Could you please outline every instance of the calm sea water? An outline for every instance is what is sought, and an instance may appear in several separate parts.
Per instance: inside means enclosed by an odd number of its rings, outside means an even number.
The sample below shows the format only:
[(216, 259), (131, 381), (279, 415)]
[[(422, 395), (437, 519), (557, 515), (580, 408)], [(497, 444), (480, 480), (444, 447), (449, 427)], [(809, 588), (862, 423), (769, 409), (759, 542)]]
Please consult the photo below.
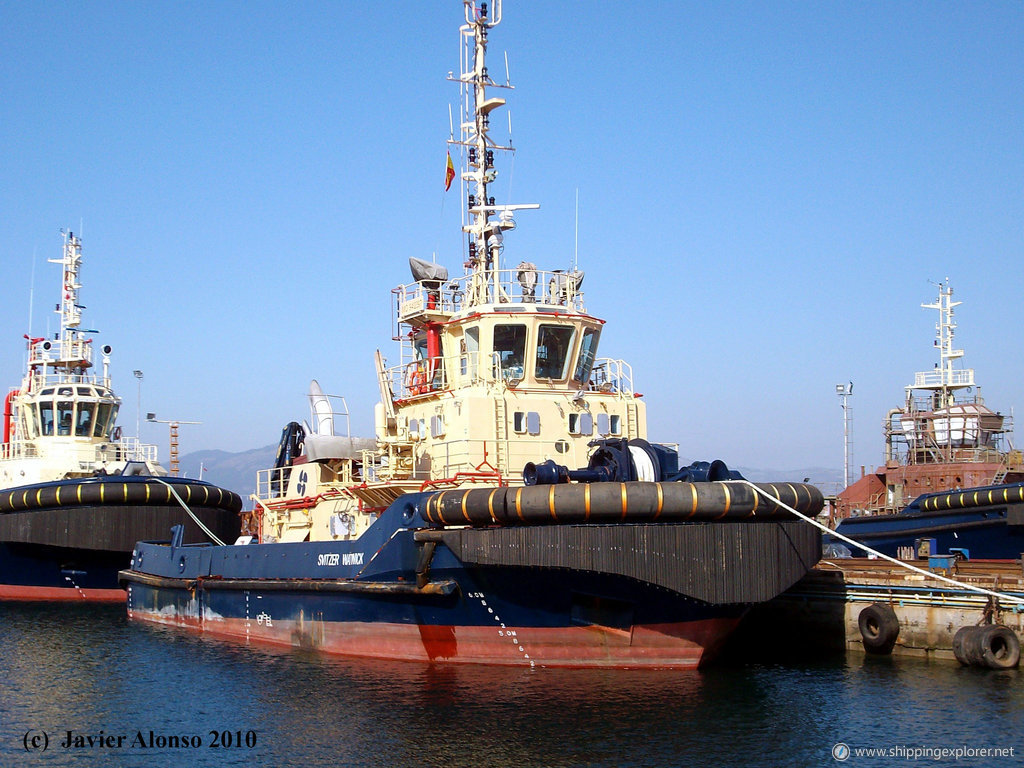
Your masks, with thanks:
[[(854, 656), (767, 664), (733, 662), (697, 673), (501, 669), (345, 660), (301, 652), (258, 649), (126, 621), (123, 608), (42, 605), (0, 605), (0, 766), (331, 766), (449, 768), (560, 766), (664, 766), (1017, 765), (1024, 762), (1024, 673), (965, 670), (953, 663)], [(842, 741), (852, 749), (890, 749), (892, 756), (851, 755), (845, 762), (833, 758), (833, 747)], [(1014, 749), (1015, 757), (977, 756), (977, 749)], [(941, 748), (976, 750), (973, 755), (932, 757)], [(174, 737), (190, 746), (166, 746)], [(914, 748), (934, 750), (912, 758)], [(71, 730), (72, 746), (61, 746)]]

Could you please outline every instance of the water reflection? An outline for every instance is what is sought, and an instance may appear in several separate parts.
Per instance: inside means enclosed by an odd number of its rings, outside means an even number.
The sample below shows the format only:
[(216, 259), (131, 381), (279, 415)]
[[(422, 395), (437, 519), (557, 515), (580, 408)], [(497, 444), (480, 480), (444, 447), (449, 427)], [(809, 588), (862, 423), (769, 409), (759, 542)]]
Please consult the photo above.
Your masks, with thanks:
[[(444, 766), (538, 766), (831, 765), (831, 745), (915, 744), (1015, 746), (1009, 740), (1024, 732), (1021, 674), (964, 670), (953, 664), (857, 657), (798, 663), (723, 666), (696, 673), (606, 670), (559, 670), (423, 664), (342, 659), (306, 652), (239, 645), (164, 628), (128, 623), (119, 607), (0, 606), (0, 666), (6, 677), (0, 702), (0, 764), (196, 766), (299, 764), (306, 766)], [(59, 734), (70, 728), (111, 733), (146, 731), (198, 734), (209, 744), (209, 731), (256, 731), (256, 749), (100, 753), (51, 750), (45, 756), (24, 754), (21, 738), (29, 727)]]

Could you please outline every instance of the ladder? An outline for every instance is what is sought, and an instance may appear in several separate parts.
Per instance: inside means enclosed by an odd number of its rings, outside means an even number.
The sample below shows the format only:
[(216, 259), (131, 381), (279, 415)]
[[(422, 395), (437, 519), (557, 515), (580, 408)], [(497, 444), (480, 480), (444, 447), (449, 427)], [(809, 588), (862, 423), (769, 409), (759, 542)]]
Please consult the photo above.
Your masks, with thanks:
[(626, 424), (625, 433), (628, 438), (636, 438), (640, 437), (638, 429), (639, 425), (638, 407), (635, 402), (627, 402), (626, 407)]
[(503, 395), (494, 398), (495, 408), (495, 466), (502, 475), (506, 475), (508, 471), (507, 463), (508, 457), (508, 425), (506, 399)]

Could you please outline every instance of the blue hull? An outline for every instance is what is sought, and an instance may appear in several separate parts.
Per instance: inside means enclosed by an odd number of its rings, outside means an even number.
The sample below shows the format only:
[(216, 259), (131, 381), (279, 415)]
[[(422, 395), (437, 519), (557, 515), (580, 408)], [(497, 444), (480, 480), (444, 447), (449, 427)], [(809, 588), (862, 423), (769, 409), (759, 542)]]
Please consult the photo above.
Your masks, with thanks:
[(131, 569), (122, 573), (131, 619), (163, 623), (236, 640), (297, 646), (346, 655), (394, 659), (523, 665), (693, 668), (712, 657), (750, 605), (781, 592), (805, 574), (818, 558), (821, 536), (800, 521), (542, 526), (445, 530), (429, 527), (419, 514), (429, 493), (394, 503), (359, 540), (218, 547), (181, 545), (177, 542), (139, 543)]
[[(917, 538), (935, 539), (935, 553), (947, 553), (953, 548), (967, 549), (971, 559), (1018, 559), (1024, 551), (1024, 506), (1019, 501), (1024, 490), (1019, 483), (921, 496), (897, 514), (867, 516), (843, 520), (835, 531), (894, 558), (900, 548), (914, 547)], [(988, 503), (990, 491), (998, 503)], [(865, 556), (863, 550), (855, 550), (854, 556)], [(935, 509), (936, 505), (953, 507)], [(1000, 501), (1004, 496), (1009, 501)]]

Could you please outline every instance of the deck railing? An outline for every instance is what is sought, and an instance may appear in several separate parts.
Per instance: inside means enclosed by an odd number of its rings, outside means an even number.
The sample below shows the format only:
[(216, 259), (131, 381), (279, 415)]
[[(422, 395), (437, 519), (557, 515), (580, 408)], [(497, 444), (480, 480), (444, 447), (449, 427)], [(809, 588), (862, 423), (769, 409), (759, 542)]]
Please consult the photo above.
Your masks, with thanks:
[(544, 271), (528, 268), (516, 268), (476, 273), (440, 282), (434, 287), (428, 287), (422, 282), (406, 284), (394, 289), (397, 307), (396, 316), (401, 322), (426, 312), (434, 312), (450, 315), (464, 308), (484, 304), (537, 304), (552, 307), (563, 307), (580, 312), (584, 311), (583, 294), (580, 288), (583, 278), (583, 272), (568, 272), (560, 270)]
[[(106, 442), (93, 443), (82, 438), (53, 438), (45, 437), (38, 440), (23, 440), (16, 438), (7, 443), (0, 444), (0, 459), (6, 460), (19, 459), (32, 459), (42, 457), (46, 451), (40, 451), (40, 443), (58, 441), (62, 445), (77, 451), (81, 461), (98, 469), (107, 462), (140, 461), (156, 463), (158, 459), (158, 449), (156, 445), (141, 443), (136, 437), (126, 437), (116, 442)], [(51, 444), (57, 446), (57, 442)]]

